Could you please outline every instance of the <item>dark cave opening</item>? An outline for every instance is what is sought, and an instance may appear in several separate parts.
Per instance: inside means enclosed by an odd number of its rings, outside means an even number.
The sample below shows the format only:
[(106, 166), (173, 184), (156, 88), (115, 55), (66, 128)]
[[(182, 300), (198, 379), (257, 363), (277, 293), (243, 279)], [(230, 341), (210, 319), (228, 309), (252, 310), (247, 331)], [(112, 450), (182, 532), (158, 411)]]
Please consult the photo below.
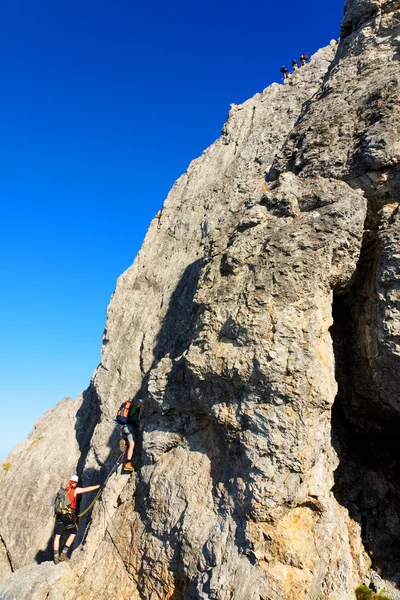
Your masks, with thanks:
[[(336, 378), (338, 385), (338, 393), (332, 409), (332, 443), (340, 460), (334, 475), (335, 484), (332, 491), (338, 502), (348, 510), (350, 517), (360, 524), (363, 544), (371, 559), (372, 568), (385, 578), (400, 585), (400, 438), (398, 434), (400, 424), (396, 415), (390, 419), (387, 414), (380, 414), (373, 386), (369, 390), (368, 378), (359, 362), (360, 352), (359, 330), (354, 323), (354, 302), (360, 301), (354, 294), (354, 286), (347, 294), (333, 296), (333, 325), (331, 329), (335, 359)], [(364, 377), (362, 400), (357, 394), (359, 377)]]

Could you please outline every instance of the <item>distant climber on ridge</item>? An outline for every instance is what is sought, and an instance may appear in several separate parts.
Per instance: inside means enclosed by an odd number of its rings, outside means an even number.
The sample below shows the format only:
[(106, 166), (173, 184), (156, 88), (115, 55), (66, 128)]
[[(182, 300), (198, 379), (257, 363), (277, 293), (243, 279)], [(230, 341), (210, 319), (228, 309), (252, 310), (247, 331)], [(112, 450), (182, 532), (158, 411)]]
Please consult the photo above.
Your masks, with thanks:
[(300, 61), (300, 66), (304, 66), (306, 64), (308, 57), (308, 55), (307, 54), (303, 54), (299, 57)]
[[(66, 488), (61, 488), (54, 499), (54, 506), (56, 518), (54, 533), (53, 552), (54, 550), (54, 563), (57, 564), (61, 561), (69, 561), (68, 552), (74, 541), (77, 531), (77, 521), (76, 508), (78, 495), (90, 492), (98, 489), (102, 486), (98, 485), (90, 486), (85, 488), (77, 487), (78, 479), (78, 475), (72, 475)], [(61, 536), (68, 535), (68, 536), (61, 554), (59, 554)]]
[(124, 470), (133, 473), (134, 469), (131, 462), (135, 445), (135, 441), (138, 432), (140, 411), (142, 404), (141, 400), (134, 402), (128, 400), (123, 403), (118, 411), (116, 419), (119, 425), (120, 432), (123, 439), (120, 442), (120, 448), (121, 452), (125, 452), (127, 443), (128, 447), (124, 466)]
[(281, 74), (282, 72), (283, 78), (284, 80), (288, 79), (289, 75), (289, 72), (286, 66), (283, 66), (280, 70)]
[(292, 62), (292, 68), (294, 71), (298, 69), (299, 67), (299, 66), (296, 59), (293, 59)]

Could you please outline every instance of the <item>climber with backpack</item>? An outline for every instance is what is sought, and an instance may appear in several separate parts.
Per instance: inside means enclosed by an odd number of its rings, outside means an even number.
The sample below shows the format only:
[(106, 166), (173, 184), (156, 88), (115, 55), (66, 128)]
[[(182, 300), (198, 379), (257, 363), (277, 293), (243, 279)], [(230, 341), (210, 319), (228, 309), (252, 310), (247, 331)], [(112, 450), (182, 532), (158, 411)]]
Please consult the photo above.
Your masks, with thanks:
[(122, 403), (117, 413), (116, 420), (118, 424), (120, 433), (122, 437), (120, 444), (120, 449), (123, 454), (126, 450), (125, 460), (123, 470), (127, 472), (133, 472), (134, 470), (131, 462), (135, 445), (135, 440), (138, 434), (140, 410), (143, 402), (140, 400), (135, 401), (127, 400)]
[(281, 74), (282, 73), (284, 81), (289, 78), (289, 72), (286, 66), (283, 66), (280, 70)]
[[(53, 501), (56, 519), (54, 531), (54, 540), (53, 544), (54, 558), (54, 563), (57, 564), (61, 561), (69, 561), (68, 552), (74, 541), (77, 531), (77, 517), (76, 513), (77, 501), (77, 496), (86, 493), (96, 490), (104, 486), (103, 484), (90, 486), (85, 488), (77, 487), (78, 479), (78, 475), (72, 475), (68, 485), (64, 488), (62, 487), (57, 493)], [(63, 549), (59, 554), (61, 536), (68, 536)]]
[(308, 57), (308, 55), (307, 54), (303, 54), (299, 57), (300, 61), (300, 65), (301, 67), (305, 65), (307, 61)]

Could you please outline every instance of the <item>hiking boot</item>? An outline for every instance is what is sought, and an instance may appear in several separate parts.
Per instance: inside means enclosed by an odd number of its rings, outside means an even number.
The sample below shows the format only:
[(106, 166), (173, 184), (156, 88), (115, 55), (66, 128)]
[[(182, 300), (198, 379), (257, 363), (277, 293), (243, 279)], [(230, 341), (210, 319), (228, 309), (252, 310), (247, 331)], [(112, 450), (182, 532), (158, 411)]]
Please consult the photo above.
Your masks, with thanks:
[(56, 564), (58, 564), (60, 559), (58, 553), (56, 554), (54, 554), (53, 560), (54, 564), (58, 565)]
[(126, 446), (126, 442), (123, 438), (121, 441), (120, 439), (119, 446), (120, 451), (122, 454), (125, 450)]
[(70, 560), (70, 559), (67, 555), (67, 553), (63, 552), (62, 552), (59, 557), (59, 561), (62, 562), (69, 562)]
[(134, 467), (132, 465), (130, 461), (129, 461), (125, 463), (124, 468), (125, 471), (133, 472), (134, 471)]

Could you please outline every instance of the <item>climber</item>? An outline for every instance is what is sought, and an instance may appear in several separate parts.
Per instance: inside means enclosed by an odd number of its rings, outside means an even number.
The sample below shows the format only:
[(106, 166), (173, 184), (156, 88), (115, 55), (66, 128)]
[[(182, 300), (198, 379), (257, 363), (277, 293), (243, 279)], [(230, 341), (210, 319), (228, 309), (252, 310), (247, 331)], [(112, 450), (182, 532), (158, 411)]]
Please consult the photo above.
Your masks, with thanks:
[(292, 62), (292, 68), (294, 71), (298, 69), (299, 67), (299, 66), (296, 59), (293, 59)]
[(283, 66), (280, 70), (280, 71), (283, 75), (283, 79), (285, 80), (288, 79), (289, 75), (289, 72), (286, 66)]
[(308, 57), (308, 55), (307, 54), (303, 54), (299, 57), (300, 61), (300, 66), (304, 66), (306, 64)]
[(121, 452), (125, 452), (126, 445), (128, 442), (128, 447), (124, 467), (124, 471), (133, 472), (134, 469), (131, 462), (135, 445), (135, 441), (138, 432), (140, 411), (142, 404), (142, 400), (138, 400), (134, 402), (127, 401), (122, 404), (117, 415), (117, 420), (120, 425), (120, 432), (123, 438), (120, 442), (120, 448)]
[[(83, 488), (78, 486), (78, 475), (72, 475), (68, 485), (65, 489), (61, 488), (55, 499), (55, 505), (56, 519), (54, 531), (54, 541), (53, 545), (54, 557), (54, 563), (57, 564), (61, 561), (69, 561), (67, 554), (74, 541), (77, 531), (77, 518), (76, 514), (77, 496), (86, 493), (99, 489), (103, 485), (95, 485)], [(59, 555), (60, 543), (60, 539), (62, 535), (69, 535), (62, 551)]]

